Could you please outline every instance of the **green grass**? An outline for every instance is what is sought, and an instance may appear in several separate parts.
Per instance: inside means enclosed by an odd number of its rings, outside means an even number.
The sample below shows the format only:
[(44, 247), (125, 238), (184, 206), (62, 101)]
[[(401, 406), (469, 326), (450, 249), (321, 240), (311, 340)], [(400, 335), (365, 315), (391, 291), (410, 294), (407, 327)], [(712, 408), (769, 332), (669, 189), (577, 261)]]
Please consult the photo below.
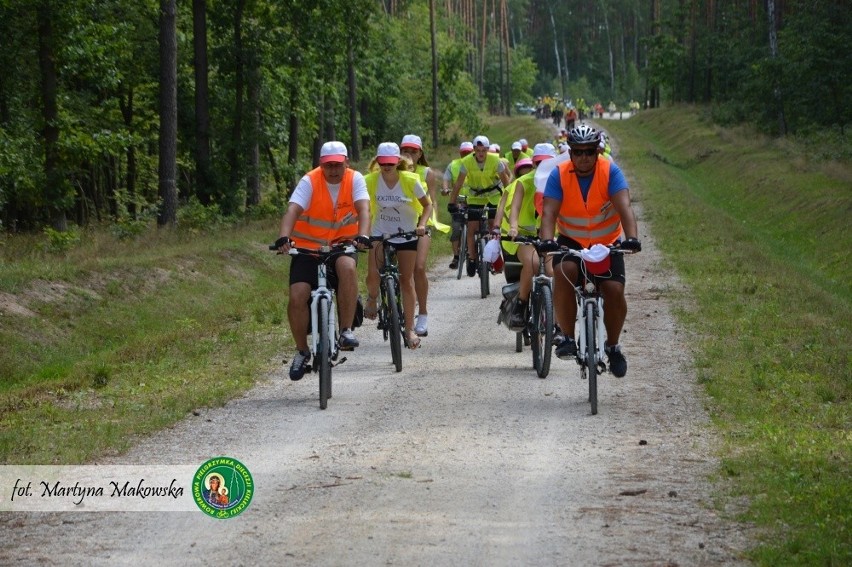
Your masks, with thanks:
[(793, 146), (761, 137), (744, 129), (724, 130), (702, 121), (696, 108), (681, 108), (643, 113), (630, 120), (605, 124), (621, 146), (617, 159), (630, 174), (633, 197), (643, 202), (644, 217), (665, 255), (689, 286), (690, 295), (678, 299), (679, 318), (697, 339), (693, 346), (699, 379), (712, 398), (711, 413), (725, 440), (722, 471), (734, 496), (746, 496), (749, 504), (745, 518), (764, 529), (765, 536), (750, 556), (760, 565), (847, 565), (851, 563), (850, 524), (852, 517), (852, 476), (849, 464), (852, 435), (850, 431), (852, 280), (850, 266), (852, 194), (849, 164), (809, 161)]
[(43, 253), (30, 237), (8, 238), (3, 249), (4, 261), (0, 273), (0, 289), (27, 311), (0, 316), (0, 429), (0, 463), (75, 464), (127, 448), (137, 437), (174, 423), (200, 406), (218, 406), (246, 389), (275, 364), (271, 358), (291, 341), (284, 320), (286, 263), (265, 249), (278, 230), (274, 220), (202, 235), (177, 231), (151, 234), (131, 243), (114, 242), (109, 235), (94, 230), (64, 257)]

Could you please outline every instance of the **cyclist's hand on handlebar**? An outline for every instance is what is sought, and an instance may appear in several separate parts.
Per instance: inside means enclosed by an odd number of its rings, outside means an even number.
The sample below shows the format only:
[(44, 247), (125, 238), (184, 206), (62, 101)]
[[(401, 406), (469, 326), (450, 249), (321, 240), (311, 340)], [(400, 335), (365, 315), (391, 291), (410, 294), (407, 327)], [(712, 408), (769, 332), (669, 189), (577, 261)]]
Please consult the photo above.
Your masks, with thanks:
[(550, 239), (541, 241), (538, 246), (538, 251), (542, 253), (555, 252), (560, 249), (560, 245), (554, 239)]
[(362, 250), (372, 248), (370, 237), (366, 235), (359, 235), (354, 238), (354, 243), (357, 249)]
[(500, 239), (501, 237), (501, 232), (500, 228), (492, 228), (490, 232), (492, 239)]
[(507, 234), (509, 238), (509, 239), (514, 241), (515, 239), (518, 235), (518, 229), (516, 228), (510, 228)]
[(287, 254), (293, 245), (292, 240), (287, 236), (280, 236), (271, 247), (269, 248), (273, 250), (277, 250), (279, 254)]
[(418, 237), (421, 237), (427, 235), (427, 228), (418, 226), (417, 228), (416, 226), (415, 232)]
[(634, 252), (640, 252), (642, 248), (641, 243), (637, 238), (628, 238), (620, 244), (620, 248)]
[(447, 207), (447, 211), (452, 214), (458, 212), (459, 208), (457, 203), (448, 203)]

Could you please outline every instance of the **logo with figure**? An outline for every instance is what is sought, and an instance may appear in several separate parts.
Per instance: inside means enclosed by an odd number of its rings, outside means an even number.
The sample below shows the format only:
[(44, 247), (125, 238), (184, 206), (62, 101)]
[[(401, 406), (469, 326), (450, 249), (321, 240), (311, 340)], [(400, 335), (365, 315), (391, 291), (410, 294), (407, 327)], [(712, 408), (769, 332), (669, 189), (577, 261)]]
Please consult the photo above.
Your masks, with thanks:
[(211, 459), (202, 464), (196, 472), (193, 478), (192, 494), (196, 503), (201, 510), (210, 516), (220, 519), (227, 519), (238, 515), (246, 509), (251, 501), (254, 490), (253, 479), (248, 469), (239, 461), (233, 458), (224, 456)]

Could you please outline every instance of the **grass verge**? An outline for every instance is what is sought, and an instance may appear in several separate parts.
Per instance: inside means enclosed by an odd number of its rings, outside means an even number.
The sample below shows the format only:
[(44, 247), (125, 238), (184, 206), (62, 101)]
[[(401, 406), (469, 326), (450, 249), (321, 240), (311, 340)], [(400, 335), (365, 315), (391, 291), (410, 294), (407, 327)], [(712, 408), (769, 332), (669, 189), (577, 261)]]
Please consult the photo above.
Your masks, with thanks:
[(703, 120), (699, 108), (677, 108), (643, 113), (629, 120), (604, 124), (622, 148), (616, 159), (630, 175), (634, 197), (643, 200), (644, 221), (652, 227), (657, 243), (691, 289), (690, 297), (680, 298), (678, 317), (698, 338), (693, 346), (698, 378), (712, 398), (710, 411), (725, 440), (721, 473), (729, 482), (732, 497), (745, 496), (749, 504), (744, 518), (764, 528), (765, 538), (749, 556), (760, 565), (851, 565), (852, 486), (849, 463), (852, 438), (850, 431), (852, 284), (849, 220), (852, 210), (851, 169), (848, 163), (811, 161), (788, 143), (765, 139), (745, 129), (721, 129)]

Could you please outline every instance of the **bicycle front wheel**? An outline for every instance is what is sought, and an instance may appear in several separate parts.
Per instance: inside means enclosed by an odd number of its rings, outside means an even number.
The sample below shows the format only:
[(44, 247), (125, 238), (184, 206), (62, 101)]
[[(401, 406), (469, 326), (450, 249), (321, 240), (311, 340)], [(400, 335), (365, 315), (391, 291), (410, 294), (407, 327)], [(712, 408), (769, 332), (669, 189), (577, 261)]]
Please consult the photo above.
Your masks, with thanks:
[(465, 272), (467, 260), (467, 226), (465, 220), (460, 234), (459, 253), (459, 258), (457, 275), (457, 279), (461, 279), (464, 272)]
[(589, 399), (592, 415), (596, 415), (598, 410), (597, 381), (597, 375), (598, 369), (596, 357), (596, 316), (594, 303), (590, 301), (586, 304), (585, 310), (586, 347), (585, 358), (588, 375), (589, 395)]
[(333, 335), (330, 335), (329, 320), (331, 305), (328, 299), (324, 297), (320, 297), (318, 304), (318, 329), (315, 330), (318, 334), (318, 340), (316, 358), (316, 362), (319, 366), (319, 403), (320, 409), (326, 409), (328, 400), (331, 396), (331, 374), (332, 368), (331, 364)]
[(489, 262), (485, 261), (484, 257), (485, 239), (479, 241), (479, 252), (478, 256), (479, 262), (479, 272), (481, 287), (481, 298), (485, 298), (490, 294), (489, 278), (490, 266)]
[(388, 321), (388, 335), (390, 342), (392, 357), (396, 372), (400, 372), (402, 368), (402, 321), (400, 316), (399, 299), (397, 293), (396, 283), (393, 277), (387, 277), (384, 283), (386, 290)]
[(554, 326), (552, 291), (549, 285), (542, 285), (533, 296), (534, 300), (531, 305), (532, 311), (531, 331), (533, 364), (539, 377), (546, 378), (549, 373), (551, 360)]

